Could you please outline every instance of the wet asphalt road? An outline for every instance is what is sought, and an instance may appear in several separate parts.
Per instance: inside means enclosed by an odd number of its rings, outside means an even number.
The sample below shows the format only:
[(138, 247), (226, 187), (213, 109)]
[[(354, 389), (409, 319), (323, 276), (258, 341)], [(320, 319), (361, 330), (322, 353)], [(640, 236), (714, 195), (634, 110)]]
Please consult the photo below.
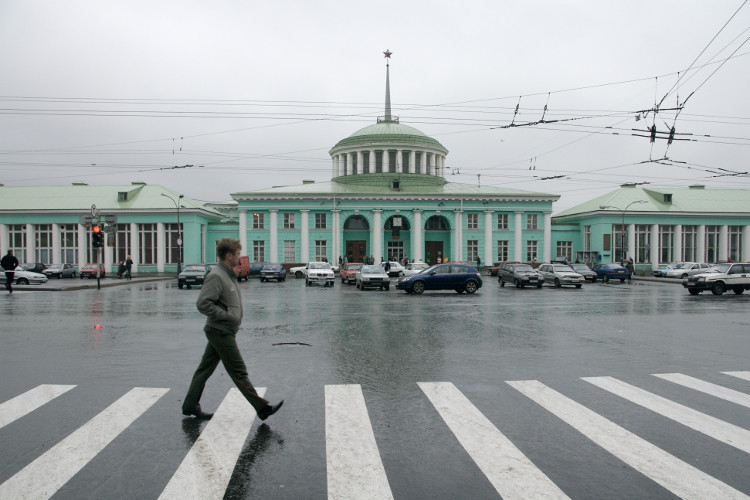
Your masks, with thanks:
[[(266, 399), (286, 401), (284, 408), (263, 427), (256, 422), (248, 435), (227, 490), (227, 498), (327, 498), (324, 386), (359, 383), (393, 498), (401, 499), (498, 498), (498, 493), (448, 427), (417, 382), (450, 382), (570, 498), (674, 498), (671, 492), (623, 462), (505, 382), (537, 380), (741, 492), (750, 495), (750, 455), (596, 387), (580, 378), (611, 376), (750, 431), (749, 409), (660, 379), (652, 374), (677, 372), (750, 394), (750, 383), (721, 372), (750, 370), (750, 294), (692, 297), (679, 285), (650, 282), (587, 284), (581, 289), (501, 289), (494, 278), (485, 277), (484, 287), (475, 295), (431, 291), (416, 297), (396, 290), (363, 292), (338, 282), (334, 288), (306, 287), (301, 279), (280, 283), (241, 282), (246, 318), (237, 339), (255, 386), (267, 388)], [(182, 418), (179, 405), (205, 345), (202, 316), (194, 309), (198, 289), (181, 290), (170, 280), (107, 288), (48, 292), (19, 290), (11, 296), (0, 295), (0, 403), (42, 384), (75, 384), (76, 388), (0, 430), (0, 484), (134, 387), (158, 387), (170, 390), (58, 491), (56, 498), (158, 498), (205, 424)], [(233, 384), (220, 367), (207, 385), (202, 401), (203, 410), (215, 410)], [(302, 341), (310, 346), (272, 344)]]

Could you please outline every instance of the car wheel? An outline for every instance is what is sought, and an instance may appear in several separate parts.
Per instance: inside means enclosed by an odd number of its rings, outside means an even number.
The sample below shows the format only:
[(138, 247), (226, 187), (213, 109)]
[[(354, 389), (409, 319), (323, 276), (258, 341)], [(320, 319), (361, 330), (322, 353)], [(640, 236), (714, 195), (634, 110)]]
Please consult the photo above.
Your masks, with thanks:
[(744, 290), (744, 288), (739, 287), (735, 287), (733, 290), (733, 291), (736, 295), (740, 295), (743, 294)]
[(83, 279), (85, 277), (82, 275), (80, 275), (80, 279)]
[(62, 274), (58, 274), (57, 277), (58, 279), (62, 279), (63, 275), (62, 277)]
[(505, 283), (503, 279), (499, 279), (498, 281), (499, 281), (501, 287), (504, 287), (505, 285)]
[(554, 281), (554, 285), (556, 288), (560, 288), (561, 286), (560, 280), (557, 278), (556, 277)]
[(609, 276), (605, 274), (602, 279), (604, 283), (610, 282), (609, 281)]
[(543, 284), (544, 283), (538, 283), (537, 286), (538, 289), (541, 289)]
[(697, 295), (700, 293), (700, 289), (694, 288), (689, 288), (688, 290), (691, 296), (692, 295)]
[(182, 284), (184, 283), (178, 283), (178, 288), (181, 289), (182, 289), (184, 285)]
[[(622, 284), (623, 283), (625, 282), (625, 278), (621, 278), (620, 280)], [(629, 277), (628, 280), (630, 281)]]
[(417, 294), (421, 294), (423, 293), (425, 289), (425, 285), (423, 281), (417, 281), (413, 283), (412, 288), (413, 293)]
[(582, 286), (581, 284), (576, 284), (575, 287), (576, 288), (580, 289)]
[(514, 279), (514, 284), (516, 288), (521, 288), (522, 286), (519, 280), (518, 279)]
[(468, 294), (472, 294), (476, 292), (478, 288), (478, 286), (476, 282), (472, 280), (468, 281), (465, 286), (465, 290)]
[(719, 281), (719, 282), (714, 283), (714, 284), (711, 289), (712, 293), (715, 295), (721, 295), (726, 291), (726, 287), (724, 283)]
[(296, 271), (295, 274), (295, 278), (298, 279), (302, 278), (305, 275), (300, 271)]
[(306, 282), (306, 286), (310, 286), (311, 284), (307, 279)]
[(19, 285), (28, 285), (29, 283), (29, 281), (25, 278), (19, 278), (16, 283)]
[(365, 291), (366, 286), (365, 288), (364, 284), (361, 284), (359, 288), (360, 288), (361, 291)]
[(683, 279), (687, 278), (688, 276), (689, 275), (685, 273), (683, 274), (682, 274), (680, 278)]

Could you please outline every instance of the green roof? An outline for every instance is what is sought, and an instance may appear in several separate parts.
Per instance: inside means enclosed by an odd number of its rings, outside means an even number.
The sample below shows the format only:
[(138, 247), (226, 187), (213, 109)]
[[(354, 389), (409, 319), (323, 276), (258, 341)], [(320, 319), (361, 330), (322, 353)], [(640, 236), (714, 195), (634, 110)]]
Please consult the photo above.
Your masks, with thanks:
[[(750, 190), (732, 189), (706, 189), (702, 186), (695, 186), (688, 188), (643, 188), (627, 184), (617, 190), (563, 211), (554, 218), (569, 217), (594, 212), (609, 211), (618, 214), (629, 206), (629, 211), (646, 212), (657, 212), (663, 214), (703, 213), (739, 213), (750, 214)], [(618, 207), (602, 209), (599, 206)], [(637, 203), (643, 199), (646, 203)]]
[[(67, 186), (22, 186), (16, 187), (0, 186), (0, 211), (5, 212), (31, 211), (64, 212), (90, 211), (92, 204), (102, 211), (121, 211), (174, 210), (179, 196), (176, 192), (157, 185), (148, 185), (144, 183), (134, 183), (130, 185), (112, 186), (98, 186), (77, 183)], [(188, 197), (182, 197), (181, 208), (185, 210), (199, 210), (208, 215), (223, 216), (220, 212)]]
[(398, 145), (406, 148), (413, 147), (421, 147), (437, 149), (444, 154), (448, 154), (448, 150), (439, 142), (413, 127), (399, 123), (395, 121), (382, 121), (377, 123), (356, 131), (348, 137), (338, 142), (330, 151), (332, 155), (337, 149), (346, 148), (387, 145)]

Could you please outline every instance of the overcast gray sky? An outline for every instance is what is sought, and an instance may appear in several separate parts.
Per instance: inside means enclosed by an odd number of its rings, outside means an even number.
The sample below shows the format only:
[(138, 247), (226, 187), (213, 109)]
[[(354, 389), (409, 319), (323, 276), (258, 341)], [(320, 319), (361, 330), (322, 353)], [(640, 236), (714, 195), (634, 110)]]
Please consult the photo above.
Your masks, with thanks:
[[(112, 1), (0, 0), (0, 182), (6, 185), (127, 184), (134, 180), (163, 185), (202, 201), (228, 200), (230, 193), (331, 178), (330, 147), (383, 114), (386, 48), (394, 52), (390, 62), (393, 111), (402, 121), (439, 140), (450, 151), (445, 165), (451, 181), (560, 194), (555, 213), (614, 189), (624, 182), (642, 182), (654, 187), (750, 188), (748, 157), (750, 142), (750, 7), (741, 0), (619, 1), (340, 1)], [(655, 124), (658, 138), (638, 137)], [(676, 140), (668, 146), (665, 136), (674, 125)]]

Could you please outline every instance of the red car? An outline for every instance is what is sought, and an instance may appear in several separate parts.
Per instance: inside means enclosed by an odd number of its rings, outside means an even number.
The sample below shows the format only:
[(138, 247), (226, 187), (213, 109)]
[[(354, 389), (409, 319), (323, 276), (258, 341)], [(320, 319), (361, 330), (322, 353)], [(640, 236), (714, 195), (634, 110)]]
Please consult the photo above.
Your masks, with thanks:
[(344, 283), (354, 284), (356, 274), (361, 268), (364, 264), (362, 263), (348, 263), (346, 264), (342, 264), (340, 271), (341, 282)]
[[(81, 268), (79, 272), (80, 279), (86, 277), (90, 279), (97, 277), (97, 264), (88, 264)], [(99, 277), (104, 279), (105, 275), (105, 268), (104, 264), (98, 264), (99, 272)]]

